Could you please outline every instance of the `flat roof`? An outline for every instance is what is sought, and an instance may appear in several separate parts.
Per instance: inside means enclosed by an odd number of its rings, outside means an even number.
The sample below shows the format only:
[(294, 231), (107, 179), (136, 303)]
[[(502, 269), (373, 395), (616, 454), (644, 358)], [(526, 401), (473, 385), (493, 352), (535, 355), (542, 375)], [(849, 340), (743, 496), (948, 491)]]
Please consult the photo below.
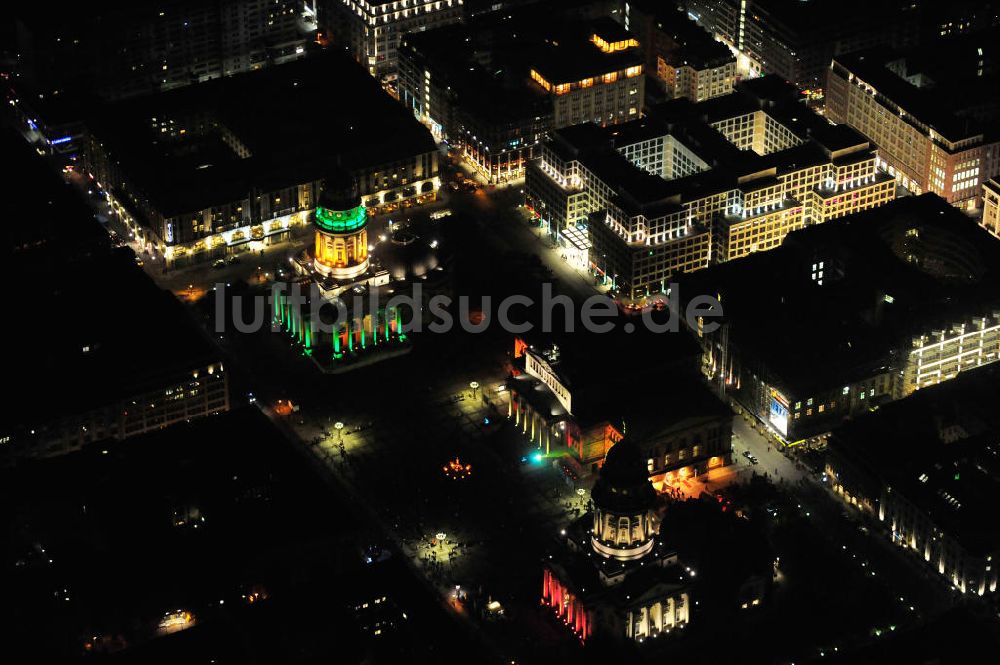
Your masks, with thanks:
[(4, 274), (25, 288), (11, 313), (19, 323), (8, 327), (5, 339), (9, 350), (6, 368), (17, 380), (17, 388), (8, 392), (2, 419), (7, 426), (53, 423), (58, 417), (107, 405), (142, 388), (152, 379), (218, 360), (220, 356), (173, 295), (160, 289), (136, 264), (130, 248), (112, 248), (107, 233), (74, 186), (68, 185), (18, 136), (3, 131), (0, 136), (9, 171), (2, 183), (4, 198), (33, 223), (4, 225)]
[[(767, 76), (739, 84), (733, 93), (698, 103), (685, 99), (673, 100), (654, 106), (644, 118), (602, 128), (589, 122), (552, 131), (547, 147), (562, 158), (578, 160), (615, 191), (616, 202), (630, 215), (657, 216), (678, 208), (683, 202), (737, 187), (741, 179), (760, 180), (771, 170), (777, 175), (812, 165), (869, 158), (871, 147), (866, 138), (850, 127), (832, 125), (805, 106), (794, 87), (774, 76)], [(764, 155), (738, 148), (709, 124), (713, 122), (763, 111), (799, 138), (802, 144)], [(707, 170), (668, 180), (637, 167), (618, 150), (624, 146), (668, 136), (687, 148), (708, 165)]]
[(958, 141), (986, 133), (995, 141), (996, 132), (986, 119), (1000, 115), (1000, 104), (993, 93), (1000, 81), (997, 43), (1000, 39), (1000, 31), (995, 30), (954, 37), (936, 42), (932, 45), (933, 57), (928, 55), (926, 46), (912, 49), (895, 49), (884, 46), (834, 57), (835, 63), (852, 73), (918, 121), (933, 128), (948, 140)]
[(936, 526), (955, 538), (971, 553), (980, 556), (995, 553), (1000, 549), (1000, 523), (995, 518), (996, 499), (1000, 494), (1000, 411), (995, 407), (1000, 401), (1000, 367), (990, 365), (962, 373), (952, 380), (921, 390), (902, 400), (884, 405), (877, 411), (849, 421), (834, 431), (830, 444), (834, 451), (866, 471), (874, 474), (929, 516)]
[[(934, 194), (904, 197), (877, 208), (789, 233), (780, 247), (688, 274), (680, 279), (682, 299), (699, 294), (720, 295), (726, 321), (732, 324), (730, 339), (741, 353), (764, 364), (768, 382), (798, 397), (849, 383), (886, 365), (891, 350), (910, 347), (909, 336), (976, 315), (986, 315), (1000, 308), (1000, 244), (973, 221)], [(821, 286), (811, 278), (813, 265), (824, 262), (825, 280)]]
[[(141, 189), (164, 216), (191, 212), (245, 198), (253, 187), (268, 190), (321, 180), (336, 162), (351, 170), (372, 168), (437, 150), (431, 135), (404, 107), (390, 97), (366, 71), (342, 52), (331, 52), (252, 72), (214, 80), (155, 95), (113, 103), (96, 109), (85, 123), (121, 166), (128, 179)], [(186, 133), (173, 138), (160, 132), (158, 123), (171, 122)], [(250, 151), (250, 157), (242, 157), (230, 148), (226, 136), (232, 136)]]
[(643, 13), (649, 14), (654, 27), (670, 37), (679, 47), (669, 49), (663, 55), (669, 64), (676, 66), (689, 65), (699, 70), (708, 67), (717, 67), (727, 63), (736, 63), (736, 57), (729, 48), (714, 38), (712, 34), (690, 19), (687, 13), (673, 5), (655, 0), (640, 0), (634, 10), (637, 15)]

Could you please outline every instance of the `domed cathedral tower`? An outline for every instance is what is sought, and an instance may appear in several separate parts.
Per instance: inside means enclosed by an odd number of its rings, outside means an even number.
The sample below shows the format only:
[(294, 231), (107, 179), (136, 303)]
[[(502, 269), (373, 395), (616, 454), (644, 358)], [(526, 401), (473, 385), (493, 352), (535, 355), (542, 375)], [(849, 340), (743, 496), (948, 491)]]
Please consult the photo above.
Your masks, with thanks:
[(659, 524), (654, 510), (656, 495), (638, 447), (628, 436), (611, 446), (592, 492), (593, 512), (570, 524), (565, 531), (565, 547), (554, 552), (543, 564), (542, 602), (584, 642), (597, 631), (611, 637), (640, 641), (682, 628), (690, 621), (690, 583), (679, 569), (677, 552), (665, 546), (658, 533)]
[(658, 522), (654, 510), (656, 494), (648, 476), (647, 467), (637, 446), (627, 437), (614, 445), (608, 452), (598, 480), (591, 493), (594, 506), (591, 545), (594, 551), (604, 557), (625, 561), (632, 561), (643, 557), (652, 551), (658, 528)]
[(314, 260), (314, 268), (321, 273), (339, 279), (352, 279), (366, 272), (369, 266), (366, 208), (362, 204), (357, 184), (353, 177), (341, 168), (325, 180), (315, 213), (314, 223), (316, 228)]

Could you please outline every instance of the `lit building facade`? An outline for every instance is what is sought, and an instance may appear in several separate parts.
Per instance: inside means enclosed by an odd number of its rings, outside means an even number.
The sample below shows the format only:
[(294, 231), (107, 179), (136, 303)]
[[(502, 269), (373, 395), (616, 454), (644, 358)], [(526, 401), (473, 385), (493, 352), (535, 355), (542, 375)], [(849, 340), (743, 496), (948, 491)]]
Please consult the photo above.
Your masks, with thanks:
[(920, 32), (920, 8), (917, 4), (902, 7), (892, 0), (850, 0), (833, 5), (815, 2), (786, 2), (782, 0), (686, 0), (683, 4), (689, 16), (739, 54), (741, 75), (774, 74), (808, 92), (815, 98), (821, 98), (827, 66), (835, 55), (881, 44), (902, 46), (916, 43)]
[[(312, 303), (308, 295), (303, 302), (290, 298), (288, 292), (280, 292), (272, 300), (272, 323), (288, 336), (291, 344), (314, 362), (321, 371), (332, 374), (342, 373), (376, 362), (408, 353), (411, 348), (404, 328), (401, 308), (389, 305), (382, 299), (376, 299), (374, 309), (367, 303), (360, 309), (348, 308), (346, 319), (329, 321), (321, 318), (314, 319)], [(321, 299), (320, 307), (333, 298), (333, 294), (321, 292), (312, 295)], [(364, 283), (365, 288), (375, 286), (371, 283)], [(300, 287), (309, 283), (298, 282)]]
[(173, 371), (160, 374), (143, 387), (135, 386), (124, 396), (87, 410), (71, 414), (61, 414), (57, 408), (44, 421), (6, 435), (7, 451), (14, 457), (51, 457), (70, 453), (79, 450), (88, 444), (108, 440), (121, 440), (162, 429), (172, 425), (228, 411), (230, 407), (228, 377), (221, 361), (189, 368), (177, 368)]
[(367, 68), (372, 75), (380, 78), (395, 79), (397, 70), (397, 49), (404, 34), (424, 31), (461, 21), (463, 16), (463, 0), (325, 0), (321, 8), (322, 21), (334, 40), (348, 47), (355, 59)]
[(987, 41), (978, 42), (981, 46), (969, 46), (973, 53), (948, 55), (950, 51), (961, 50), (956, 47), (941, 47), (943, 61), (956, 63), (945, 69), (924, 71), (917, 53), (886, 50), (870, 51), (839, 56), (834, 59), (828, 73), (826, 112), (831, 120), (850, 125), (872, 140), (879, 150), (880, 161), (901, 186), (916, 194), (931, 192), (960, 207), (975, 208), (982, 204), (983, 182), (1000, 168), (1000, 143), (982, 119), (981, 109), (962, 109), (961, 104), (980, 105), (974, 100), (964, 102), (940, 86), (989, 87), (981, 78), (987, 66)]
[[(398, 94), (401, 103), (429, 128), (433, 136), (460, 150), (463, 159), (489, 183), (503, 183), (523, 177), (526, 164), (552, 123), (552, 104), (547, 97), (531, 89), (514, 68), (503, 65), (514, 50), (524, 50), (526, 40), (516, 27), (503, 23), (482, 25), (478, 23), (447, 26), (429, 31), (407, 35), (400, 43), (398, 51)], [(491, 44), (490, 63), (481, 64), (475, 55), (484, 41)]]
[(558, 239), (567, 228), (586, 229), (590, 240), (589, 263), (592, 271), (626, 298), (638, 300), (664, 291), (671, 276), (777, 246), (790, 231), (881, 205), (895, 198), (894, 179), (877, 168), (877, 153), (864, 137), (844, 126), (833, 127), (799, 103), (793, 90), (770, 77), (743, 84), (737, 92), (697, 104), (679, 99), (651, 109), (649, 118), (606, 129), (582, 125), (554, 131), (527, 172), (526, 203)]
[[(681, 299), (708, 292), (721, 299), (724, 314), (716, 331), (694, 330), (704, 350), (703, 369), (720, 394), (728, 395), (743, 411), (757, 419), (778, 443), (792, 444), (820, 440), (842, 421), (1000, 359), (1000, 302), (991, 292), (1000, 262), (1000, 250), (984, 230), (936, 195), (900, 198), (890, 204), (821, 226), (811, 226), (789, 235), (777, 249), (720, 265), (680, 280)], [(770, 284), (767, 297), (755, 285)]]
[(1000, 179), (995, 178), (983, 182), (983, 212), (981, 220), (981, 225), (988, 231), (995, 236), (1000, 237)]
[[(324, 373), (339, 374), (408, 353), (412, 349), (404, 322), (411, 326), (427, 306), (432, 296), (448, 290), (448, 278), (437, 252), (438, 241), (424, 239), (411, 227), (394, 229), (369, 244), (366, 211), (360, 200), (355, 180), (344, 169), (336, 169), (325, 181), (313, 222), (316, 242), (291, 260), (299, 278), (279, 285), (271, 294), (272, 326), (288, 337), (291, 347), (307, 357)], [(421, 284), (419, 293), (412, 287), (417, 280)], [(418, 295), (423, 298), (418, 304), (411, 303)]]
[(995, 367), (968, 372), (953, 381), (927, 389), (846, 424), (833, 432), (828, 448), (826, 474), (832, 490), (849, 505), (885, 525), (889, 537), (897, 545), (911, 551), (959, 592), (983, 596), (997, 594), (1000, 533), (993, 518), (996, 485), (1000, 476), (996, 461), (998, 375)]
[(117, 99), (172, 89), (253, 70), (303, 57), (316, 32), (316, 8), (314, 0), (172, 0), (154, 5), (138, 3), (118, 5), (110, 10), (92, 6), (58, 12), (29, 10), (20, 20), (19, 51), (24, 54), (21, 73), (45, 92), (81, 86), (106, 98)]
[(562, 445), (570, 450), (581, 465), (595, 465), (602, 461), (610, 447), (623, 437), (621, 424), (599, 419), (595, 422), (573, 415), (573, 393), (577, 392), (578, 414), (582, 401), (580, 393), (569, 386), (568, 378), (560, 375), (560, 352), (558, 346), (553, 345), (547, 348), (533, 348), (521, 339), (516, 339), (514, 349), (515, 367), (523, 367), (523, 371), (510, 378), (507, 383), (509, 397), (508, 416), (533, 446), (547, 454)]
[[(678, 481), (702, 475), (708, 470), (731, 464), (732, 411), (704, 387), (694, 373), (686, 375), (683, 365), (661, 370), (675, 376), (670, 386), (645, 400), (623, 400), (615, 397), (636, 375), (619, 369), (602, 370), (589, 363), (592, 373), (580, 365), (579, 353), (566, 356), (558, 345), (531, 345), (518, 337), (514, 350), (516, 373), (508, 379), (508, 417), (536, 449), (546, 456), (567, 449), (573, 462), (560, 457), (559, 464), (568, 463), (566, 471), (582, 476), (597, 469), (613, 446), (628, 432), (638, 439), (646, 463), (648, 475), (657, 489), (665, 489)], [(661, 403), (670, 403), (670, 416), (665, 416), (652, 406)], [(646, 415), (655, 410), (656, 418)]]
[[(429, 132), (385, 93), (370, 76), (343, 54), (331, 53), (238, 77), (230, 77), (152, 97), (120, 102), (89, 123), (83, 162), (95, 185), (105, 191), (115, 213), (148, 251), (163, 256), (169, 268), (248, 251), (256, 252), (311, 226), (330, 162), (338, 162), (354, 176), (365, 214), (386, 213), (435, 200), (439, 189), (438, 150)], [(353, 89), (360, 104), (343, 104), (328, 84), (330, 75)], [(244, 99), (258, 99), (253, 115), (245, 112)], [(277, 140), (271, 128), (278, 121), (286, 128)], [(296, 123), (287, 122), (289, 107), (297, 108)]]
[(961, 372), (1000, 360), (1000, 308), (986, 315), (974, 316), (966, 320), (952, 320), (948, 326), (935, 327), (913, 337), (912, 346), (906, 358), (897, 392), (899, 396), (908, 395), (917, 390), (931, 386), (956, 377)]
[(546, 561), (543, 571), (542, 601), (583, 643), (596, 633), (610, 638), (640, 642), (683, 630), (691, 620), (691, 599), (689, 586), (679, 582), (677, 554), (665, 548), (658, 534), (659, 524), (654, 509), (656, 494), (646, 475), (639, 450), (627, 438), (611, 448), (592, 492), (593, 511), (568, 528), (564, 551)]
[(639, 37), (640, 46), (645, 54), (645, 69), (672, 98), (684, 97), (697, 102), (731, 93), (737, 80), (737, 59), (729, 49), (678, 9), (655, 2), (633, 3), (630, 9), (630, 27)]
[(637, 39), (609, 18), (578, 20), (567, 6), (552, 7), (553, 21), (538, 23), (533, 8), (477, 17), (462, 24), (407, 35), (398, 45), (398, 96), (403, 105), (431, 130), (434, 137), (460, 150), (465, 161), (490, 183), (501, 183), (523, 177), (527, 162), (535, 156), (540, 142), (551, 128), (588, 121), (604, 125), (624, 122), (641, 116), (645, 83), (643, 58)]
[(589, 43), (552, 43), (533, 56), (529, 75), (534, 84), (551, 97), (553, 111), (551, 127), (558, 128), (585, 122), (607, 125), (625, 122), (638, 118), (641, 114), (644, 101), (645, 83), (643, 57), (636, 38), (609, 19), (593, 22), (593, 30), (587, 38)]

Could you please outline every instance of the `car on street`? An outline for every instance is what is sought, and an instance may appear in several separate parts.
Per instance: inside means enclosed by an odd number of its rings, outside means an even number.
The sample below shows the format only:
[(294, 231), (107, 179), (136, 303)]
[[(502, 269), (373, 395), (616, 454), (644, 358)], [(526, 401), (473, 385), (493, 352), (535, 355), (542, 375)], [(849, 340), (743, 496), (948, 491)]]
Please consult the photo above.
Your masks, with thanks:
[(227, 265), (226, 264), (225, 260), (220, 258), (220, 259), (215, 260), (212, 265), (213, 270), (214, 269), (219, 269), (223, 268)]

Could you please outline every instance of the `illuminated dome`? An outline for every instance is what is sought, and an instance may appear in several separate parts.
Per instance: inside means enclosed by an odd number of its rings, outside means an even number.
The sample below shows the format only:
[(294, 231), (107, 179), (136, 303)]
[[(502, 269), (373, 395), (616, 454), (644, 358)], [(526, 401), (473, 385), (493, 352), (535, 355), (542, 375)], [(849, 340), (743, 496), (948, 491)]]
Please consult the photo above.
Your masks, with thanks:
[(624, 560), (632, 560), (640, 558), (652, 550), (657, 529), (656, 519), (653, 511), (656, 495), (648, 477), (647, 466), (638, 447), (629, 439), (625, 438), (612, 446), (608, 453), (592, 493), (595, 508), (591, 541), (593, 549), (602, 556)]
[(367, 228), (367, 212), (361, 201), (356, 181), (348, 173), (340, 171), (325, 180), (315, 213), (314, 224), (316, 228), (314, 266), (318, 272), (340, 279), (351, 279), (364, 273), (369, 266)]

